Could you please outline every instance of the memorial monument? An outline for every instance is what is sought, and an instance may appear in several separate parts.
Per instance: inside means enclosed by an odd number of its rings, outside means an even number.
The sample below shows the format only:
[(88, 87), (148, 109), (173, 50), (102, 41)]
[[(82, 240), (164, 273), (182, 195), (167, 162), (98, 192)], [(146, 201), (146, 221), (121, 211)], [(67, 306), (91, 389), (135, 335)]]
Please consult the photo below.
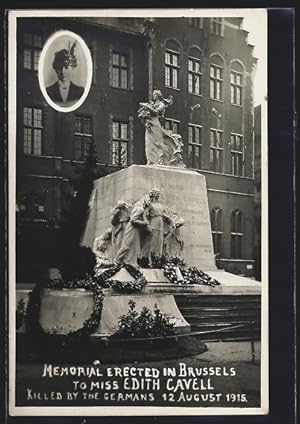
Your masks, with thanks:
[[(81, 333), (86, 329), (92, 337), (110, 337), (116, 333), (121, 316), (128, 312), (128, 302), (134, 302), (138, 310), (158, 308), (173, 323), (177, 334), (189, 334), (190, 326), (177, 307), (174, 294), (201, 293), (208, 294), (257, 293), (258, 289), (253, 282), (216, 269), (214, 254), (205, 177), (199, 173), (186, 167), (182, 158), (183, 143), (181, 136), (163, 128), (164, 110), (172, 104), (172, 97), (165, 99), (159, 90), (154, 90), (152, 102), (140, 104), (138, 114), (145, 129), (145, 149), (147, 165), (133, 165), (94, 181), (94, 187), (90, 200), (90, 211), (81, 244), (93, 249), (96, 259), (95, 276), (85, 284), (86, 292), (78, 291), (80, 287), (77, 283), (67, 286), (55, 285), (43, 291), (39, 321), (42, 328), (48, 332), (58, 334)], [(30, 294), (18, 293), (17, 298), (27, 304)], [(24, 324), (18, 331), (24, 332)], [(67, 293), (60, 288), (68, 288)]]
[[(113, 235), (114, 231), (110, 221), (112, 207), (119, 204), (120, 199), (129, 205), (133, 205), (148, 194), (150, 204), (145, 208), (152, 234), (147, 237), (148, 241), (142, 242), (140, 257), (148, 257), (151, 263), (151, 253), (160, 256), (164, 253), (168, 256), (175, 256), (180, 253), (189, 266), (195, 266), (205, 270), (216, 270), (215, 264), (212, 239), (205, 177), (197, 172), (186, 168), (182, 158), (183, 145), (181, 136), (163, 128), (162, 124), (166, 108), (172, 104), (173, 98), (164, 99), (160, 90), (154, 90), (152, 102), (146, 103), (140, 103), (138, 114), (145, 128), (145, 151), (148, 165), (134, 165), (95, 181), (94, 188), (90, 204), (90, 214), (82, 241), (83, 245), (93, 247), (96, 236), (100, 238), (111, 225)], [(166, 245), (163, 253), (163, 243)], [(150, 253), (145, 251), (150, 248)], [(165, 232), (165, 242), (163, 236)]]

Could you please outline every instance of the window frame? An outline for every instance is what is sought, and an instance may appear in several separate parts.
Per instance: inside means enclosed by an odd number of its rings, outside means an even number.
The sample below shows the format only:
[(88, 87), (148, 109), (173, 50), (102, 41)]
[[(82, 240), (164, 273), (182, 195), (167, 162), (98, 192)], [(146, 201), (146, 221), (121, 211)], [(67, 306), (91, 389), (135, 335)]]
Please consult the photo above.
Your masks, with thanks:
[(203, 17), (189, 17), (188, 20), (189, 25), (195, 28), (202, 29), (203, 29)]
[[(220, 173), (224, 173), (224, 159), (223, 155), (224, 149), (223, 130), (212, 128), (210, 128), (210, 170), (211, 172)], [(215, 170), (215, 166), (214, 165), (212, 170), (212, 164), (213, 162), (215, 165), (215, 158), (216, 154), (215, 152), (219, 153), (221, 157), (220, 161), (222, 170)], [(211, 136), (212, 133), (216, 134), (220, 134), (221, 146), (221, 147), (216, 145), (212, 145), (212, 141)], [(214, 161), (212, 162), (211, 159), (212, 151), (213, 153)], [(215, 141), (215, 136), (214, 139)]]
[[(200, 58), (197, 58), (193, 56), (189, 55), (188, 58), (188, 93), (193, 95), (202, 96), (202, 62)], [(195, 77), (195, 76), (199, 77), (199, 92), (196, 92), (195, 89), (195, 82), (192, 83), (192, 89), (190, 92), (190, 76)], [(194, 66), (195, 62), (199, 62), (200, 66), (200, 71), (198, 72), (194, 70), (190, 70), (189, 68), (189, 64), (191, 60), (192, 61)]]
[[(179, 127), (181, 123), (181, 121), (171, 118), (165, 118), (164, 128), (167, 130), (173, 131), (171, 132), (174, 134), (180, 134), (179, 129)], [(176, 127), (177, 125), (177, 131), (174, 131), (174, 123)], [(167, 123), (169, 123), (172, 125), (168, 128), (166, 127), (168, 127)]]
[[(244, 233), (243, 230), (243, 216), (242, 212), (238, 209), (234, 209), (231, 214), (231, 258), (234, 259), (241, 259), (243, 250), (242, 245)], [(239, 215), (239, 220), (240, 222), (235, 221)], [(239, 227), (241, 228), (236, 228)], [(238, 245), (237, 243), (238, 240)]]
[[(231, 105), (243, 107), (243, 98), (244, 76), (243, 72), (241, 72), (231, 69), (230, 78), (230, 86), (231, 90), (230, 91), (230, 97)], [(235, 81), (232, 81), (232, 76), (234, 76), (233, 80), (235, 80), (237, 75), (241, 77), (241, 82), (240, 84)], [(238, 89), (239, 91), (239, 96), (237, 95)], [(239, 97), (239, 101), (235, 100)]]
[[(43, 118), (44, 113), (43, 108), (33, 105), (29, 106), (23, 106), (23, 151), (24, 155), (29, 156), (43, 156), (43, 143), (44, 127), (43, 123), (44, 117)], [(41, 117), (40, 121), (41, 125), (35, 125), (35, 119), (34, 115), (35, 111), (39, 111)], [(30, 116), (31, 124), (28, 123), (28, 117), (25, 122), (25, 109), (31, 110)], [(37, 130), (40, 138), (36, 139), (36, 132)], [(35, 145), (36, 142), (38, 142), (38, 151), (36, 150)], [(30, 135), (30, 140), (24, 138)]]
[[(210, 23), (211, 23), (210, 28), (211, 35), (212, 34), (214, 34), (218, 36), (224, 36), (224, 18), (222, 17), (212, 17)], [(219, 30), (216, 29), (219, 28)]]
[[(130, 138), (131, 125), (130, 120), (126, 121), (127, 120), (119, 120), (116, 118), (112, 118), (111, 123), (111, 129), (112, 127), (111, 136), (111, 164), (114, 166), (118, 166), (122, 168), (129, 166), (130, 160), (129, 156), (130, 154), (130, 144), (131, 136)], [(122, 163), (122, 153), (121, 149), (124, 144), (126, 144), (126, 163)], [(127, 138), (122, 138), (122, 124), (126, 126)], [(118, 137), (114, 137), (114, 124), (118, 124)], [(113, 156), (117, 153), (117, 159)], [(114, 146), (118, 146), (116, 150)]]
[[(202, 152), (203, 147), (202, 136), (202, 126), (196, 124), (188, 123), (188, 165), (192, 167), (194, 169), (202, 169)], [(194, 166), (194, 160), (192, 160), (192, 165), (190, 162), (190, 148), (192, 148), (192, 157), (195, 158), (194, 151), (197, 148), (199, 151), (199, 166)], [(192, 139), (194, 139), (194, 128), (200, 129), (199, 130), (199, 138), (200, 142), (198, 143), (194, 141), (190, 141), (190, 129), (192, 129)]]
[[(164, 57), (164, 77), (165, 87), (177, 90), (179, 90), (179, 85), (180, 57), (180, 51), (176, 51), (168, 48), (165, 48)], [(169, 64), (166, 59), (166, 54), (170, 54), (170, 58), (177, 57), (177, 64), (173, 64), (173, 59), (171, 59)], [(175, 72), (176, 76), (176, 85), (174, 85), (174, 76), (173, 72)], [(167, 70), (169, 70), (169, 78), (167, 78)], [(167, 83), (167, 79), (169, 79), (169, 84)]]
[[(94, 140), (94, 128), (93, 126), (94, 124), (92, 115), (82, 114), (76, 114), (74, 117), (74, 157), (76, 161), (83, 162), (85, 159), (85, 157), (89, 143)], [(90, 125), (91, 133), (85, 132), (84, 131), (83, 119), (87, 119), (90, 121)], [(81, 131), (76, 131), (76, 120), (80, 118)], [(77, 144), (78, 140), (80, 144), (80, 149), (77, 149)], [(80, 154), (78, 157), (77, 152), (80, 150)]]
[[(218, 65), (214, 63), (210, 62), (210, 99), (211, 99), (223, 102), (223, 95), (224, 77), (223, 72), (224, 74), (224, 66)], [(220, 77), (216, 76), (216, 70), (220, 70)], [(212, 77), (211, 72), (212, 68), (214, 70), (214, 74)], [(220, 96), (216, 95), (219, 91)], [(213, 91), (212, 88), (212, 83), (213, 85)], [(218, 89), (219, 86), (219, 90)]]
[[(231, 158), (231, 175), (237, 176), (239, 177), (243, 177), (245, 172), (244, 159), (244, 138), (242, 134), (235, 133), (231, 132), (230, 136)], [(236, 149), (237, 144), (236, 139), (240, 137), (240, 150)], [(237, 168), (239, 168), (238, 163), (239, 165), (239, 160), (241, 160), (241, 173), (237, 172)], [(234, 137), (234, 148), (232, 148), (232, 140)]]
[[(129, 84), (130, 60), (129, 55), (118, 51), (115, 48), (112, 52), (112, 86), (113, 88), (117, 88), (127, 90), (129, 89)], [(122, 71), (126, 71), (126, 86), (122, 86)], [(114, 71), (115, 70), (117, 70), (117, 84), (115, 84)], [(114, 56), (118, 56), (118, 64), (114, 64)], [(125, 65), (122, 65), (122, 59), (124, 58)]]
[[(43, 47), (43, 40), (42, 35), (38, 33), (34, 33), (24, 32), (23, 37), (23, 69), (30, 71), (38, 72), (38, 67), (40, 55)], [(35, 40), (36, 36), (40, 38), (40, 46), (35, 44)], [(30, 41), (32, 42), (26, 41), (26, 35), (31, 36), (32, 40)], [(29, 56), (28, 61), (25, 58), (25, 52), (29, 52)], [(29, 62), (30, 62), (29, 66), (25, 66), (25, 62)]]
[[(214, 254), (218, 254), (222, 255), (223, 251), (223, 236), (224, 232), (223, 227), (223, 211), (222, 209), (218, 207), (214, 207), (211, 211), (211, 226), (212, 236), (213, 240)], [(218, 228), (218, 214), (220, 217), (220, 228)], [(217, 252), (217, 248), (218, 246), (219, 250)]]

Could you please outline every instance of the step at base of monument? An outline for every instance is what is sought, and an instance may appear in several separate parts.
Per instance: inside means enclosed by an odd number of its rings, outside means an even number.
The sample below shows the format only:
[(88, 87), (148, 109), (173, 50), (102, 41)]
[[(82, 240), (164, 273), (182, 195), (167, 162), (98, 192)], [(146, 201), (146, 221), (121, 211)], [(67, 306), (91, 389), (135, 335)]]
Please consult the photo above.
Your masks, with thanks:
[(177, 305), (183, 316), (191, 326), (191, 334), (199, 333), (198, 337), (202, 340), (216, 340), (259, 339), (261, 330), (261, 297), (258, 295), (218, 295), (213, 296), (200, 294), (190, 294), (186, 295), (176, 295), (175, 298)]

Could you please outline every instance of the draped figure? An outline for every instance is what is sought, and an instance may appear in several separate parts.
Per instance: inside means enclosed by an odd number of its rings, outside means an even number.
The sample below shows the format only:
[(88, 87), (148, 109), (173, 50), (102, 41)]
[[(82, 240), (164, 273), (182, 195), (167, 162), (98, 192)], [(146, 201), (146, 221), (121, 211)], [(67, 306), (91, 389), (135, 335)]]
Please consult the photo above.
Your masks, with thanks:
[(181, 137), (179, 134), (173, 134), (172, 131), (164, 129), (162, 123), (166, 108), (173, 103), (173, 97), (170, 95), (168, 99), (164, 99), (160, 90), (153, 90), (153, 100), (149, 103), (140, 103), (140, 108), (138, 111), (138, 116), (142, 121), (145, 126), (145, 150), (147, 161), (147, 165), (165, 165), (170, 166), (185, 167), (182, 158), (182, 153), (183, 145)]

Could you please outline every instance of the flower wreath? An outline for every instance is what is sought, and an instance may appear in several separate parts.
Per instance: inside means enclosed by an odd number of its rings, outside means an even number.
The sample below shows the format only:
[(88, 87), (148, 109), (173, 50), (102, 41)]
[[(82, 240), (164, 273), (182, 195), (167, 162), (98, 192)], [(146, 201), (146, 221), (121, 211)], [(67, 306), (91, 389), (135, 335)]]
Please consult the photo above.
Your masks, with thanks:
[(103, 291), (102, 287), (97, 284), (90, 275), (79, 280), (73, 280), (65, 281), (61, 279), (52, 280), (45, 284), (38, 284), (35, 286), (30, 294), (29, 301), (25, 318), (26, 328), (29, 333), (33, 335), (42, 334), (46, 335), (46, 334), (50, 335), (54, 333), (44, 331), (40, 324), (39, 320), (41, 305), (41, 296), (44, 289), (49, 288), (57, 290), (68, 289), (74, 289), (83, 288), (87, 290), (92, 291), (94, 300), (93, 310), (89, 318), (85, 321), (80, 329), (68, 333), (64, 336), (70, 338), (72, 337), (89, 335), (97, 329), (100, 323), (104, 297)]
[[(175, 257), (173, 258), (168, 258), (163, 266), (164, 276), (169, 279), (171, 283), (181, 285), (196, 284), (201, 285), (205, 285), (213, 287), (220, 285), (218, 281), (196, 267), (187, 267), (184, 261), (181, 258)], [(181, 279), (176, 270), (179, 267), (182, 277)]]
[(139, 270), (128, 264), (123, 265), (129, 273), (135, 280), (134, 282), (122, 282), (118, 280), (110, 280), (111, 277), (122, 268), (122, 265), (116, 264), (103, 271), (100, 276), (95, 278), (88, 276), (78, 280), (71, 280), (65, 281), (62, 279), (51, 280), (45, 284), (37, 284), (31, 292), (25, 318), (26, 328), (29, 333), (34, 335), (41, 334), (46, 334), (50, 335), (54, 333), (44, 331), (39, 322), (41, 303), (41, 296), (44, 289), (47, 288), (58, 290), (67, 289), (84, 289), (92, 292), (94, 301), (93, 310), (90, 317), (85, 321), (80, 329), (68, 333), (64, 336), (69, 338), (79, 336), (84, 336), (92, 334), (99, 326), (101, 319), (104, 297), (103, 288), (110, 287), (122, 292), (128, 292), (139, 291), (143, 289), (147, 283), (146, 279)]

